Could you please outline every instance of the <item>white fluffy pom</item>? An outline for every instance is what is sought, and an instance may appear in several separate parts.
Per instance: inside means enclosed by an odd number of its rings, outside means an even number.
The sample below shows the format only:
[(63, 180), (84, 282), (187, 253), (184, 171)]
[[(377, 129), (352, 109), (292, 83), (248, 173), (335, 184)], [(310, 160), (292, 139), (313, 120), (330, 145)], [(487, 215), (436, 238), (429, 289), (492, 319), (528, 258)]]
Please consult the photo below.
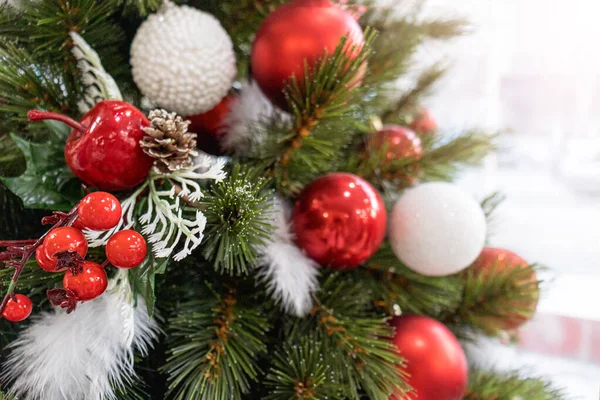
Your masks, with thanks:
[(301, 318), (309, 313), (313, 305), (313, 294), (318, 288), (318, 265), (304, 254), (293, 242), (288, 220), (289, 208), (285, 206), (281, 200), (276, 200), (274, 205), (275, 211), (273, 219), (276, 230), (273, 237), (266, 247), (262, 259), (263, 266), (259, 273), (259, 278), (265, 281), (267, 285), (267, 289), (274, 299), (280, 302), (286, 311)]
[(241, 90), (239, 98), (235, 103), (231, 111), (224, 120), (224, 124), (227, 128), (221, 142), (221, 147), (229, 153), (239, 155), (244, 155), (251, 149), (253, 145), (262, 141), (265, 134), (266, 134), (265, 125), (274, 118), (278, 118), (280, 123), (287, 123), (290, 119), (289, 115), (273, 107), (272, 103), (266, 98), (258, 86), (254, 81), (248, 84), (245, 84)]
[(469, 195), (455, 185), (448, 183), (437, 182), (423, 184), (405, 192), (395, 205), (389, 223), (389, 235), (392, 248), (397, 257), (413, 270), (426, 276), (444, 276), (458, 272), (471, 264), (481, 252), (485, 243), (486, 227), (485, 216), (479, 204)]
[(151, 15), (139, 28), (131, 45), (131, 62), (134, 81), (144, 94), (163, 108), (187, 116), (205, 112), (217, 105), (230, 89), (237, 72), (235, 56), (231, 39), (215, 17), (209, 14), (188, 6), (177, 6), (167, 1), (159, 12)]
[(74, 313), (67, 314), (59, 307), (55, 313), (44, 313), (11, 344), (12, 351), (2, 370), (2, 381), (11, 383), (11, 392), (22, 398), (33, 400), (66, 400), (79, 399), (94, 400), (117, 399), (113, 387), (125, 384), (134, 376), (134, 350), (147, 355), (148, 349), (157, 338), (159, 329), (155, 320), (149, 318), (143, 298), (139, 297), (135, 310), (129, 284), (125, 281), (118, 285), (114, 286), (98, 299), (80, 304)]

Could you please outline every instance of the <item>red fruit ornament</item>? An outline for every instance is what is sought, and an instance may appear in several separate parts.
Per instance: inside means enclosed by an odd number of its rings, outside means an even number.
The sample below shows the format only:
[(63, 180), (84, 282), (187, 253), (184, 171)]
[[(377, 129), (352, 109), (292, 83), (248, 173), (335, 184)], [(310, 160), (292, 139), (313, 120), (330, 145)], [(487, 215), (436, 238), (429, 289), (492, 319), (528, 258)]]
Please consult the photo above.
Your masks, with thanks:
[(2, 314), (2, 317), (7, 320), (13, 322), (19, 322), (24, 320), (29, 317), (32, 311), (32, 303), (30, 299), (26, 296), (21, 294), (16, 294), (14, 297), (9, 299)]
[(382, 199), (375, 189), (365, 180), (355, 175), (347, 173), (332, 173), (319, 178), (306, 187), (300, 195), (293, 209), (292, 219), (296, 242), (309, 256), (321, 265), (339, 269), (349, 269), (357, 267), (375, 253), (384, 238), (386, 229), (386, 212)]
[(80, 230), (72, 227), (61, 227), (51, 230), (43, 242), (43, 246), (45, 255), (54, 262), (57, 260), (56, 254), (65, 251), (69, 251), (69, 250), (77, 252), (82, 258), (85, 258), (88, 248), (88, 244), (84, 236)]
[(136, 267), (142, 263), (146, 256), (147, 250), (146, 242), (142, 235), (133, 230), (125, 230), (115, 233), (109, 240), (105, 249), (107, 258), (110, 263), (116, 267), (129, 269)]
[[(327, 0), (294, 0), (279, 7), (264, 20), (259, 29), (252, 47), (251, 60), (252, 75), (265, 95), (276, 105), (283, 109), (287, 109), (287, 104), (283, 91), (293, 74), (301, 84), (304, 80), (304, 70), (305, 60), (309, 67), (324, 56), (326, 50), (329, 55), (334, 53), (342, 37), (348, 36), (348, 45), (362, 46), (365, 42), (362, 29), (351, 14)], [(354, 85), (361, 84), (358, 79)]]
[(50, 272), (57, 272), (64, 271), (66, 268), (60, 270), (56, 270), (57, 260), (56, 258), (54, 259), (48, 257), (45, 252), (44, 246), (40, 245), (36, 250), (35, 257), (38, 264), (43, 270)]
[(540, 295), (537, 278), (534, 269), (528, 269), (528, 263), (522, 258), (511, 251), (499, 248), (488, 248), (483, 248), (483, 250), (471, 268), (472, 273), (481, 276), (484, 280), (491, 276), (497, 276), (497, 274), (510, 273), (517, 269), (527, 269), (527, 272), (514, 284), (519, 288), (523, 298), (520, 300), (507, 299), (504, 305), (501, 309), (506, 311), (502, 315), (486, 316), (482, 316), (478, 318), (478, 322), (488, 331), (493, 332), (500, 330), (512, 330), (517, 328), (531, 318), (535, 312)]
[(437, 124), (435, 120), (427, 108), (421, 107), (414, 118), (412, 122), (409, 127), (419, 134), (430, 134), (434, 133), (437, 129)]
[(418, 160), (421, 158), (423, 152), (420, 139), (411, 129), (396, 125), (383, 126), (383, 129), (374, 133), (370, 139), (370, 149), (373, 151), (386, 151), (386, 161), (391, 161), (404, 158), (412, 158)]
[(461, 400), (465, 393), (468, 376), (468, 369), (466, 356), (459, 342), (449, 329), (439, 322), (428, 317), (415, 315), (408, 315), (392, 319), (392, 324), (396, 330), (393, 342), (397, 347), (400, 355), (407, 361), (407, 365), (404, 369), (409, 374), (408, 382), (414, 391), (404, 395), (392, 395), (391, 399), (398, 400)]
[(82, 271), (76, 274), (69, 270), (64, 274), (63, 283), (64, 288), (75, 293), (77, 300), (84, 301), (93, 299), (101, 295), (106, 290), (108, 282), (107, 274), (99, 264), (89, 261), (84, 261), (82, 264)]
[(143, 152), (139, 144), (144, 135), (142, 128), (151, 124), (143, 113), (132, 105), (126, 102), (105, 100), (98, 103), (83, 117), (79, 123), (65, 116), (55, 113), (32, 110), (27, 114), (30, 121), (36, 121), (49, 119), (63, 122), (73, 129), (66, 143), (65, 150), (65, 156), (67, 164), (76, 176), (86, 183), (104, 190), (123, 190), (132, 188), (144, 180), (148, 174), (154, 160)]
[(111, 229), (117, 225), (121, 219), (122, 212), (121, 205), (118, 199), (110, 193), (102, 192), (94, 192), (85, 196), (78, 205), (78, 216), (77, 220), (78, 224), (90, 229), (99, 231)]

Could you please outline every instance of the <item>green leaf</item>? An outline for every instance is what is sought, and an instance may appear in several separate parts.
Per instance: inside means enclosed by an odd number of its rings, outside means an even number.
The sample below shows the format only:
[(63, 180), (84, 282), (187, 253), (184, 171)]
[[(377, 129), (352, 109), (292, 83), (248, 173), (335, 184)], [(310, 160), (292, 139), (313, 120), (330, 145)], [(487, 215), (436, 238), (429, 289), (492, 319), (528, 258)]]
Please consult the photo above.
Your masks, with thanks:
[(17, 178), (1, 178), (6, 187), (22, 199), (25, 207), (32, 208), (55, 210), (69, 210), (84, 196), (83, 191), (75, 177), (64, 162), (63, 146), (55, 142), (45, 143), (32, 143), (11, 133), (11, 137), (18, 147), (24, 153), (26, 164), (26, 172)]
[(146, 304), (149, 316), (153, 316), (156, 302), (155, 287), (155, 275), (164, 273), (170, 259), (166, 258), (161, 259), (155, 258), (151, 251), (148, 251), (146, 258), (141, 265), (130, 270), (130, 280), (132, 283), (134, 292), (144, 297)]
[(8, 136), (2, 136), (0, 139), (0, 176), (17, 176), (21, 174), (25, 171), (25, 157), (14, 141)]

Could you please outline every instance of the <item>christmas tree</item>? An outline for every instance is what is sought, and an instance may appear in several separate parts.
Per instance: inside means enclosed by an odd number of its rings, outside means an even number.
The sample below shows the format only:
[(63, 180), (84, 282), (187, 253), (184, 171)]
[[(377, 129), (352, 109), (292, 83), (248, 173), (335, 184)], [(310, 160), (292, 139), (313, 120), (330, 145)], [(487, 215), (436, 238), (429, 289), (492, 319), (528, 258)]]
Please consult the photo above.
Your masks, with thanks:
[(103, 0), (43, 0), (5, 3), (0, 9), (0, 235), (1, 345), (0, 399), (282, 399), (562, 399), (561, 392), (539, 378), (480, 369), (468, 362), (461, 345), (481, 335), (498, 336), (511, 333), (534, 314), (539, 295), (538, 267), (508, 250), (486, 247), (487, 223), (501, 199), (497, 194), (478, 202), (450, 182), (464, 167), (475, 165), (494, 148), (494, 135), (473, 131), (448, 136), (421, 103), (445, 69), (433, 64), (400, 90), (397, 80), (408, 77), (417, 50), (427, 41), (448, 39), (468, 31), (466, 20), (423, 18), (420, 2), (404, 9), (367, 2), (323, 0)]

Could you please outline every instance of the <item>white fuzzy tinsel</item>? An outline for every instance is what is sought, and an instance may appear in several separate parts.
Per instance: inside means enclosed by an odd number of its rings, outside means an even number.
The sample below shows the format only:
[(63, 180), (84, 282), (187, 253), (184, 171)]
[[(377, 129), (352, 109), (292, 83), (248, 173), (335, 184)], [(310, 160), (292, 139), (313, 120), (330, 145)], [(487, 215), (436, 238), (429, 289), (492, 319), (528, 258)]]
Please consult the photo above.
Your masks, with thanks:
[(309, 313), (313, 305), (313, 295), (318, 288), (318, 264), (303, 253), (293, 242), (289, 222), (289, 208), (281, 199), (276, 199), (274, 204), (273, 223), (276, 229), (271, 240), (267, 245), (262, 256), (261, 264), (263, 265), (259, 271), (259, 279), (267, 283), (267, 290), (276, 301), (280, 302), (286, 311), (298, 317), (303, 317)]
[(2, 368), (1, 380), (10, 383), (11, 392), (20, 398), (35, 400), (101, 400), (118, 399), (113, 387), (129, 384), (134, 377), (134, 350), (145, 355), (158, 337), (159, 327), (154, 319), (149, 318), (143, 298), (138, 297), (135, 309), (129, 283), (125, 280), (118, 284), (113, 280), (108, 290), (99, 298), (78, 305), (77, 310), (70, 314), (59, 308), (54, 312), (40, 315), (10, 346), (12, 351)]
[(266, 125), (273, 122), (282, 124), (289, 123), (290, 119), (289, 114), (275, 108), (272, 104), (264, 95), (258, 86), (254, 81), (243, 86), (240, 93), (239, 100), (235, 102), (231, 111), (224, 120), (223, 126), (227, 127), (225, 134), (221, 140), (221, 146), (227, 153), (238, 155), (244, 155), (261, 143), (266, 132)]
[(228, 92), (237, 73), (235, 56), (231, 39), (215, 17), (209, 14), (188, 6), (177, 6), (168, 1), (157, 13), (150, 15), (137, 31), (131, 46), (131, 62), (134, 81), (142, 92), (161, 107), (185, 116), (202, 113), (215, 107)]

